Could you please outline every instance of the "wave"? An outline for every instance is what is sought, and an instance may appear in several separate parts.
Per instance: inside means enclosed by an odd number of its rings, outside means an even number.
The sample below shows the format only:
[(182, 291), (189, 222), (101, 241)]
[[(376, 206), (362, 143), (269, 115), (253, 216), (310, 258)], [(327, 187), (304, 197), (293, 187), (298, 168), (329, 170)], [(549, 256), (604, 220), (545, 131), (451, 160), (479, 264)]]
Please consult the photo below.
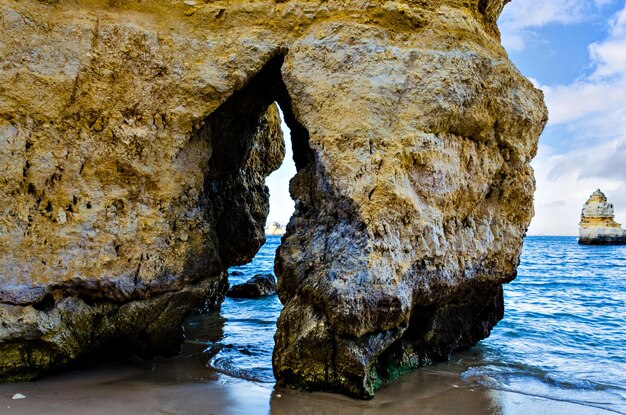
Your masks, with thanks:
[[(626, 356), (623, 351), (626, 341), (626, 247), (606, 249), (588, 249), (577, 244), (575, 237), (529, 237), (525, 241), (517, 279), (505, 286), (505, 317), (493, 330), (491, 336), (469, 351), (454, 355), (452, 361), (432, 370), (453, 369), (467, 384), (555, 400), (561, 400), (626, 415)], [(208, 324), (192, 327), (199, 342), (214, 341), (207, 348), (207, 365), (220, 373), (258, 382), (274, 383), (271, 360), (275, 322), (282, 308), (277, 296), (256, 300), (235, 301), (226, 298), (218, 318)], [(274, 253), (280, 242), (280, 237), (268, 237), (268, 241), (262, 248), (259, 256), (250, 264), (234, 268), (242, 274), (230, 278), (231, 283), (243, 282), (255, 274), (273, 271)], [(211, 336), (201, 334), (202, 329), (215, 331)]]
[(604, 410), (619, 414), (626, 415), (626, 404), (622, 404), (626, 396), (626, 389), (620, 386), (611, 384), (604, 384), (584, 379), (566, 379), (558, 376), (551, 372), (536, 367), (521, 365), (487, 365), (489, 366), (471, 367), (461, 373), (461, 379), (471, 386), (480, 386), (485, 388), (510, 392), (547, 399), (568, 402)]

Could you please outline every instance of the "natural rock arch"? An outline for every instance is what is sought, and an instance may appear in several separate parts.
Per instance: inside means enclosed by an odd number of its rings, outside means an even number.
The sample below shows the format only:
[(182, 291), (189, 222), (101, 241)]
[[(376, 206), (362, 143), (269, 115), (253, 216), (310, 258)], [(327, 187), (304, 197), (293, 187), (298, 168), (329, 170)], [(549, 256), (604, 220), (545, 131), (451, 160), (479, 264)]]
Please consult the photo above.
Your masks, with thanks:
[[(282, 163), (284, 155), (283, 138), (274, 104), (281, 107), (285, 121), (290, 129), (294, 160), (297, 171), (314, 162), (308, 143), (308, 132), (296, 119), (291, 108), (291, 99), (282, 78), (281, 69), (285, 55), (280, 53), (268, 60), (243, 88), (237, 91), (206, 119), (197, 135), (212, 144), (213, 150), (209, 162), (205, 183), (205, 194), (219, 212), (214, 220), (217, 237), (220, 241), (219, 252), (225, 266), (239, 265), (249, 262), (264, 241), (263, 228), (259, 228), (259, 224), (264, 224), (268, 213), (268, 194), (263, 182), (265, 178)], [(279, 157), (268, 159), (262, 157), (263, 153), (275, 148), (280, 150), (274, 151)], [(257, 176), (253, 179), (239, 177), (242, 170)], [(254, 183), (254, 189), (248, 184)], [(256, 153), (251, 155), (256, 147)], [(272, 119), (267, 123), (266, 118)]]
[(249, 261), (261, 244), (268, 199), (262, 180), (284, 157), (274, 100), (282, 106), (293, 137), (297, 175), (289, 184), (297, 207), (277, 256), (278, 292), (285, 306), (278, 323), (273, 367), (279, 383), (370, 398), (377, 388), (408, 369), (440, 359), (485, 337), (502, 316), (502, 284), (514, 278), (524, 233), (532, 215), (533, 174), (529, 165), (547, 117), (541, 94), (508, 62), (495, 22), (506, 1), (355, 2), (229, 1), (195, 4), (146, 0), (114, 4), (32, 1), (4, 5), (0, 33), (8, 51), (0, 88), (0, 163), (6, 173), (0, 186), (0, 318), (0, 376), (6, 380), (28, 377), (112, 345), (149, 354), (175, 352), (182, 319), (194, 309), (216, 307), (223, 297), (228, 266)]

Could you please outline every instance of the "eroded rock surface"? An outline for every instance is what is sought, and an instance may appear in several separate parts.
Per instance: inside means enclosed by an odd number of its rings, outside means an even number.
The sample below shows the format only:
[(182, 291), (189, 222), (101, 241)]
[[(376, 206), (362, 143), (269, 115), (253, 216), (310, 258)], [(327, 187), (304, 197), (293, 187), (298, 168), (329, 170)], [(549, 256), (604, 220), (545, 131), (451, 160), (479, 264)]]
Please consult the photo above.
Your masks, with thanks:
[(588, 245), (626, 245), (626, 230), (622, 229), (620, 224), (615, 221), (614, 208), (612, 204), (608, 203), (607, 196), (598, 188), (589, 198), (584, 205), (581, 214), (581, 221), (579, 225), (579, 236), (578, 243)]
[(533, 214), (534, 177), (529, 162), (535, 155), (538, 138), (547, 117), (541, 94), (513, 68), (500, 45), (495, 30), (477, 8), (446, 2), (433, 9), (409, 8), (416, 18), (414, 30), (398, 31), (388, 26), (326, 22), (316, 25), (290, 48), (283, 70), (297, 118), (310, 133), (309, 142), (315, 161), (299, 171), (290, 186), (297, 206), (279, 250), (276, 266), (279, 295), (285, 306), (278, 322), (273, 362), (278, 382), (311, 389), (338, 390), (359, 397), (371, 397), (377, 388), (414, 367), (446, 359), (455, 351), (472, 346), (486, 336), (503, 315), (502, 284), (515, 278), (523, 237)]
[(262, 243), (268, 196), (262, 180), (281, 163), (283, 148), (275, 102), (279, 103), (291, 130), (297, 174), (289, 186), (297, 206), (277, 259), (278, 292), (285, 306), (278, 323), (273, 367), (279, 383), (309, 389), (327, 390), (365, 397), (403, 371), (447, 356), (484, 338), (502, 315), (502, 284), (514, 278), (525, 230), (532, 215), (533, 174), (529, 164), (547, 116), (541, 95), (508, 61), (495, 23), (506, 0), (356, 1), (239, 1), (189, 2), (148, 0), (6, 1), (0, 5), (0, 134), (0, 310), (0, 375), (4, 380), (28, 376), (115, 344), (147, 354), (172, 351), (181, 319), (194, 308), (218, 306), (226, 288), (226, 267), (249, 261)]

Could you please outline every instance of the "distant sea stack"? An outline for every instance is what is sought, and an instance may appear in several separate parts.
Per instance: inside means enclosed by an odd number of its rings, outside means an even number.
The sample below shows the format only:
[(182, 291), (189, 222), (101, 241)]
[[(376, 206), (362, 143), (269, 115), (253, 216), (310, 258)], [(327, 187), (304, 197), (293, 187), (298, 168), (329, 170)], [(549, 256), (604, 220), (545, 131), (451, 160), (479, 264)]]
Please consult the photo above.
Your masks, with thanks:
[(279, 223), (277, 222), (273, 222), (272, 224), (268, 225), (265, 229), (265, 234), (275, 236), (284, 235), (286, 232), (285, 228)]
[(579, 227), (579, 244), (592, 245), (626, 245), (626, 230), (621, 229), (621, 225), (614, 220), (614, 209), (613, 204), (607, 202), (605, 194), (598, 188), (584, 204), (581, 214), (581, 221)]

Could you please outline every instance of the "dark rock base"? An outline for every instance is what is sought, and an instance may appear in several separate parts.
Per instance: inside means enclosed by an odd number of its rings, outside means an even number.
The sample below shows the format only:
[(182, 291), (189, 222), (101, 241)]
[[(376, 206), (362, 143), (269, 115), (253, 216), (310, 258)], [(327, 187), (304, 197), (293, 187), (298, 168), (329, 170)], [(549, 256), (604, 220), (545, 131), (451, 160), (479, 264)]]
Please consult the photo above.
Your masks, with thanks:
[(585, 245), (626, 245), (626, 237), (603, 237), (599, 238), (578, 238), (578, 244)]
[[(414, 307), (407, 325), (379, 333), (375, 333), (359, 338), (337, 336), (329, 324), (317, 325), (301, 344), (295, 345), (301, 352), (281, 355), (277, 353), (289, 339), (290, 333), (279, 329), (275, 337), (277, 347), (274, 352), (274, 371), (279, 383), (300, 389), (341, 393), (360, 399), (371, 399), (377, 390), (393, 381), (399, 376), (419, 367), (449, 360), (452, 353), (473, 347), (477, 342), (489, 336), (492, 329), (504, 317), (504, 305), (502, 285), (489, 284), (467, 296), (459, 296), (459, 302)], [(382, 345), (389, 344), (382, 353), (368, 362), (365, 361), (368, 352)], [(306, 316), (284, 316), (284, 323), (307, 324), (303, 320)], [(364, 361), (354, 360), (354, 355), (363, 357)], [(299, 356), (296, 361), (288, 356)]]
[(20, 306), (0, 304), (0, 317), (3, 323), (0, 339), (0, 381), (9, 382), (33, 380), (45, 373), (69, 365), (82, 365), (109, 357), (122, 357), (133, 353), (145, 358), (157, 355), (172, 356), (178, 353), (184, 337), (182, 322), (192, 312), (199, 309), (213, 309), (220, 306), (227, 283), (225, 274), (221, 277), (191, 285), (179, 291), (165, 293), (146, 299), (126, 302), (122, 304), (106, 301), (93, 301), (76, 297), (65, 297), (55, 301), (51, 296), (46, 307)]

